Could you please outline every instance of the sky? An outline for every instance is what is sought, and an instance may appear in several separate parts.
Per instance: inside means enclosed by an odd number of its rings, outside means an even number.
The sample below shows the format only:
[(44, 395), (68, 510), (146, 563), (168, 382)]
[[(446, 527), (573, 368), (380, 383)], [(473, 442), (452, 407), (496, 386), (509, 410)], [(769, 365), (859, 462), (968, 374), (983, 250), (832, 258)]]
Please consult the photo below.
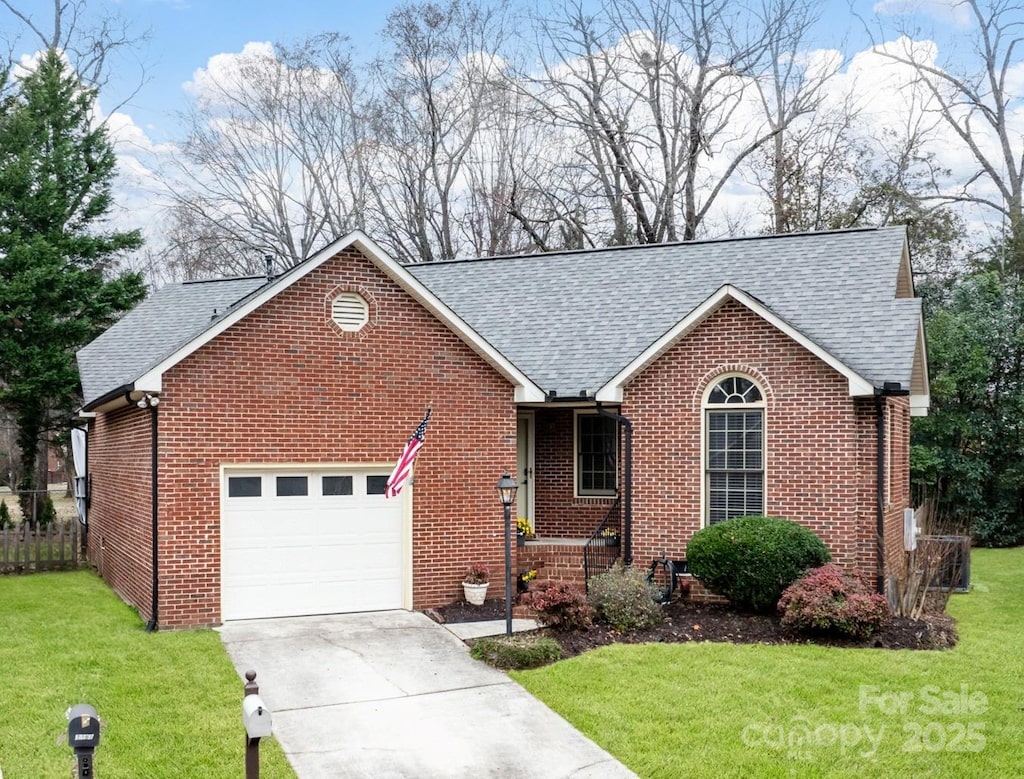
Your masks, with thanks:
[[(339, 32), (349, 37), (360, 54), (370, 59), (376, 54), (388, 14), (401, 3), (389, 0), (214, 0), (86, 0), (92, 11), (114, 10), (130, 24), (133, 33), (149, 32), (149, 40), (137, 51), (119, 60), (111, 82), (101, 93), (101, 103), (106, 111), (117, 108), (130, 116), (157, 143), (176, 138), (175, 112), (183, 110), (189, 102), (185, 86), (197, 69), (206, 67), (210, 59), (219, 54), (241, 52), (247, 42), (295, 42), (319, 32)], [(903, 8), (914, 2), (932, 9), (931, 17), (943, 20), (951, 17), (949, 0), (825, 0), (820, 29), (821, 45), (834, 45), (844, 38), (865, 39), (862, 24), (853, 14), (870, 17), (874, 8)], [(51, 25), (53, 0), (9, 0), (42, 26)], [(14, 39), (18, 20), (0, 7), (0, 37)], [(32, 37), (15, 38), (15, 56), (30, 55), (37, 48)], [(554, 8), (562, 3), (537, 0), (537, 6)]]
[[(174, 113), (187, 107), (188, 95), (184, 85), (217, 54), (240, 52), (247, 42), (295, 42), (318, 32), (337, 31), (373, 47), (390, 11), (400, 3), (387, 0), (148, 0), (86, 0), (94, 11), (114, 10), (130, 24), (133, 34), (149, 33), (149, 39), (139, 50), (119, 59), (110, 83), (101, 93), (101, 103), (108, 112), (115, 107), (131, 116), (158, 143), (175, 137)], [(52, 0), (10, 0), (43, 26), (52, 25)], [(0, 7), (0, 36), (13, 38), (18, 21), (9, 13)], [(23, 35), (16, 41), (15, 58), (33, 53), (37, 47), (35, 39)], [(137, 89), (126, 105), (120, 104)]]
[[(176, 0), (84, 0), (90, 12), (116, 11), (137, 35), (148, 31), (148, 42), (113, 62), (111, 81), (100, 91), (100, 109), (107, 118), (121, 161), (121, 173), (115, 199), (124, 214), (147, 222), (147, 238), (155, 238), (162, 211), (159, 200), (148, 187), (154, 180), (145, 155), (151, 158), (174, 153), (172, 143), (183, 141), (184, 131), (176, 115), (189, 107), (189, 83), (202, 68), (213, 74), (212, 59), (241, 52), (248, 42), (295, 42), (321, 32), (338, 32), (350, 37), (358, 57), (373, 58), (377, 53), (388, 14), (402, 3), (395, 0)], [(916, 9), (919, 21), (955, 37), (967, 22), (956, 0), (824, 0), (815, 43), (822, 48), (838, 48), (850, 53), (867, 50), (871, 45), (859, 15), (869, 21), (876, 12), (883, 17)], [(53, 0), (0, 0), (0, 42), (7, 41), (15, 59), (30, 58), (39, 47), (36, 37), (16, 34), (21, 25), (3, 5), (10, 3), (44, 27), (52, 24)], [(561, 0), (520, 0), (543, 10), (561, 7)], [(873, 67), (867, 58), (853, 59), (847, 69), (851, 74), (859, 67)], [(880, 92), (876, 103), (883, 108), (887, 97)], [(581, 0), (585, 3), (599, 4), (599, 0)]]

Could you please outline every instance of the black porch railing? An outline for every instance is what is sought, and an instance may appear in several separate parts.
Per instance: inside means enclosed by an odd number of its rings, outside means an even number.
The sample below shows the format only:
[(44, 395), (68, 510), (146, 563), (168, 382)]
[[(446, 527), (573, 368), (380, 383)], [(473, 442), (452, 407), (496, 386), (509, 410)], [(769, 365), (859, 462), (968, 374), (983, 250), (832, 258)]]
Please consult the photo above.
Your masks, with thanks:
[(621, 536), (621, 521), (620, 500), (616, 499), (600, 523), (591, 535), (583, 548), (583, 562), (585, 583), (589, 586), (589, 581), (591, 577), (605, 572), (611, 569), (620, 554)]

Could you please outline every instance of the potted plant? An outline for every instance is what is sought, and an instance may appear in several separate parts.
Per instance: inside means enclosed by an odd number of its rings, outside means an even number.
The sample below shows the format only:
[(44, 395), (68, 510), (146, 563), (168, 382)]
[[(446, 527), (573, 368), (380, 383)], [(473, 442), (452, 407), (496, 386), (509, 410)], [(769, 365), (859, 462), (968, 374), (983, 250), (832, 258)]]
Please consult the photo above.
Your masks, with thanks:
[(602, 531), (601, 536), (604, 540), (605, 546), (619, 546), (620, 541), (620, 537), (618, 529), (614, 527), (608, 527)]
[(525, 540), (534, 537), (534, 532), (528, 519), (524, 517), (517, 517), (516, 522), (516, 529), (517, 545), (522, 546), (525, 544)]
[(529, 583), (537, 578), (539, 572), (535, 569), (528, 569), (519, 573), (517, 579), (517, 592), (519, 593), (526, 592), (529, 587)]
[(464, 579), (463, 584), (465, 598), (468, 603), (475, 605), (482, 605), (485, 599), (489, 581), (489, 572), (487, 567), (481, 563), (474, 563), (469, 569)]

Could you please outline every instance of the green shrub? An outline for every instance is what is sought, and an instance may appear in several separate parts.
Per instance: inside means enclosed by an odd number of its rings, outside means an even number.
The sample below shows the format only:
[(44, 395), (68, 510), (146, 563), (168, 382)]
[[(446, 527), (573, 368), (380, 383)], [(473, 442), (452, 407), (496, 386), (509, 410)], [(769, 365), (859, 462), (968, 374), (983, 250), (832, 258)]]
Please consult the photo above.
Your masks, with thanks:
[(534, 668), (551, 663), (561, 658), (562, 652), (559, 643), (551, 638), (528, 634), (518, 634), (509, 638), (504, 636), (481, 638), (474, 642), (471, 648), (471, 656), (496, 668), (517, 670)]
[(617, 630), (624, 631), (650, 627), (658, 623), (662, 617), (661, 607), (654, 600), (655, 589), (646, 582), (646, 574), (642, 571), (616, 562), (612, 569), (591, 579), (589, 585), (588, 599), (598, 616)]
[(735, 518), (707, 527), (695, 533), (686, 548), (689, 571), (714, 593), (727, 597), (734, 605), (765, 613), (774, 609), (784, 590), (807, 570), (828, 563), (831, 557), (823, 542), (810, 530), (792, 521), (771, 517), (749, 516)]
[(0, 530), (13, 527), (13, 522), (10, 515), (10, 512), (5, 500), (0, 500)]
[(562, 630), (587, 629), (593, 622), (593, 609), (587, 602), (585, 593), (577, 586), (564, 582), (545, 580), (532, 582), (528, 591), (522, 597), (522, 602), (537, 611), (537, 619), (543, 625)]
[(51, 497), (47, 494), (40, 513), (38, 517), (38, 527), (44, 529), (49, 527), (56, 522), (57, 518), (56, 510)]
[(1012, 547), (1024, 544), (1024, 520), (1019, 515), (991, 512), (975, 518), (972, 527), (972, 534), (975, 545), (985, 547)]
[(783, 625), (806, 632), (866, 638), (876, 631), (888, 615), (888, 605), (885, 597), (871, 591), (861, 582), (836, 565), (829, 564), (809, 571), (784, 591), (778, 603)]

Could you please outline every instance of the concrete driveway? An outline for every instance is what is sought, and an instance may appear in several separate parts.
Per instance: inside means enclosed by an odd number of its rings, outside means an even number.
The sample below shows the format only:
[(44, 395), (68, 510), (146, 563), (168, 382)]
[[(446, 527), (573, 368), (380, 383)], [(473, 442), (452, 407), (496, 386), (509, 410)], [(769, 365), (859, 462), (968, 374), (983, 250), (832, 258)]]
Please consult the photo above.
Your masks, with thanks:
[(572, 777), (629, 777), (636, 776), (505, 675), (471, 658), (465, 645), (449, 631), (418, 612), (388, 612), (231, 622), (220, 628), (221, 638), (239, 673), (255, 669), (262, 698), (272, 712), (274, 733), (301, 779), (326, 779), (335, 777), (416, 778), (496, 777), (534, 779)]

